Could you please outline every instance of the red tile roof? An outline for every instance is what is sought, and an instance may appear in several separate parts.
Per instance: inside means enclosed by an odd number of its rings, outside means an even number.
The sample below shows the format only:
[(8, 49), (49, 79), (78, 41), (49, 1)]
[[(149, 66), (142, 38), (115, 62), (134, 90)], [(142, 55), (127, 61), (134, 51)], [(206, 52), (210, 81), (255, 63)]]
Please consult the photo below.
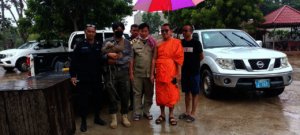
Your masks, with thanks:
[(274, 27), (274, 26), (278, 28), (279, 27), (287, 27), (300, 26), (300, 12), (297, 10), (289, 6), (285, 5), (284, 6), (280, 8), (265, 16), (266, 20), (265, 22), (260, 24), (260, 27)]

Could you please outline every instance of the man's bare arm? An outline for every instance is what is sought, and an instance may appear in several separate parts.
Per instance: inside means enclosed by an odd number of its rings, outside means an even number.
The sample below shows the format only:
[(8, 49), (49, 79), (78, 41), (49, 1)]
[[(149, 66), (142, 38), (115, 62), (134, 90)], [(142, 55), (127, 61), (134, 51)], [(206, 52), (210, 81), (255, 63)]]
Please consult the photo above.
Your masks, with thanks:
[(134, 57), (132, 57), (132, 60), (130, 62), (129, 70), (130, 76), (130, 80), (132, 84), (134, 81), (133, 69), (134, 61)]
[(202, 53), (204, 52), (200, 53), (199, 52), (200, 62), (204, 59), (204, 54)]
[(158, 53), (157, 55), (158, 50), (157, 52), (158, 46), (158, 42), (155, 46), (154, 52), (152, 60), (151, 70), (151, 74), (150, 79), (153, 84), (154, 82), (154, 74), (156, 63), (157, 57)]

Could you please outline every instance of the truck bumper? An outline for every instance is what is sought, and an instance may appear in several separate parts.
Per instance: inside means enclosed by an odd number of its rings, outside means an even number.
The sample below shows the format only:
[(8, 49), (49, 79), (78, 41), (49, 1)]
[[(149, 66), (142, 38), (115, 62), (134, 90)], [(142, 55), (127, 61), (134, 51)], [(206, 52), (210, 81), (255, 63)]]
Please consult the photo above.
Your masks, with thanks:
[(13, 60), (9, 58), (3, 58), (5, 59), (0, 59), (0, 66), (3, 67), (15, 67), (15, 64)]
[[(249, 75), (245, 74), (233, 75), (213, 73), (214, 81), (217, 86), (224, 87), (240, 89), (257, 89), (255, 83), (255, 79), (270, 79), (270, 88), (282, 88), (286, 86), (291, 84), (293, 80), (293, 72), (291, 71), (289, 72), (285, 72), (273, 74), (265, 74)], [(227, 80), (227, 84), (225, 83), (226, 78)], [(229, 78), (229, 82), (228, 80)]]

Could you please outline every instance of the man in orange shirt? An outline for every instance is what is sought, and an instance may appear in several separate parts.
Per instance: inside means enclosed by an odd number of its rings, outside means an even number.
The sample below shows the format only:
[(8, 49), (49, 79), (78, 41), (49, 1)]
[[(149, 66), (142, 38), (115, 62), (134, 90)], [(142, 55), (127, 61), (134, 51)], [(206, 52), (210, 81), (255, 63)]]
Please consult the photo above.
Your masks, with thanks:
[[(169, 121), (171, 125), (177, 125), (177, 121), (173, 116), (174, 106), (180, 99), (178, 83), (181, 81), (181, 68), (183, 64), (184, 58), (184, 52), (181, 44), (181, 40), (176, 39), (172, 38), (172, 30), (170, 24), (164, 24), (161, 28), (161, 33), (163, 38), (164, 39), (156, 43), (155, 47), (152, 61), (151, 76), (150, 78), (152, 83), (154, 83), (154, 78), (156, 78), (156, 102), (158, 106), (160, 106), (161, 111), (161, 115), (156, 119), (156, 123), (159, 124), (164, 121), (166, 116), (165, 111), (165, 106), (169, 107)], [(156, 70), (156, 77), (154, 77), (154, 70)]]

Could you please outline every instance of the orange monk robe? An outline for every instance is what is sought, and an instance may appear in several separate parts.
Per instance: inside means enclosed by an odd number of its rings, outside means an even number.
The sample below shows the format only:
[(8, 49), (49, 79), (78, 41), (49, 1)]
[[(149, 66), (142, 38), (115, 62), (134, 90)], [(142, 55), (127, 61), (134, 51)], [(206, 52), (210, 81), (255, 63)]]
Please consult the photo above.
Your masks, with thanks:
[(172, 38), (170, 40), (163, 43), (159, 46), (157, 51), (156, 70), (156, 98), (157, 106), (163, 106), (172, 107), (180, 100), (179, 85), (176, 89), (176, 85), (172, 84), (172, 80), (178, 73), (177, 64), (181, 65), (182, 66), (183, 65), (184, 57), (184, 52), (181, 44), (181, 40), (180, 40)]

